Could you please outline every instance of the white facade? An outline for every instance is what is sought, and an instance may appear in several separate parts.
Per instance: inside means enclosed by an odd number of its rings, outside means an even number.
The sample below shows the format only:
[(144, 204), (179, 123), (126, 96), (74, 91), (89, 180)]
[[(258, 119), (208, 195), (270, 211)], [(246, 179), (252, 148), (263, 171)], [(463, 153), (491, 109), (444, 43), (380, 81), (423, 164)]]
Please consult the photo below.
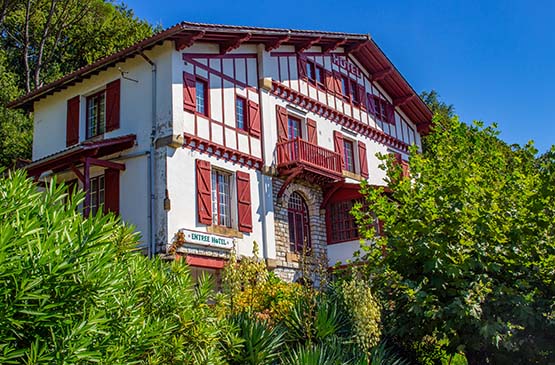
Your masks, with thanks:
[[(385, 117), (368, 105), (368, 95), (375, 95), (390, 103), (396, 102), (369, 70), (364, 68), (360, 60), (340, 45), (327, 50), (317, 44), (301, 50), (281, 35), (276, 35), (276, 44), (255, 41), (248, 37), (235, 37), (234, 43), (223, 52), (221, 43), (209, 40), (186, 38), (186, 44), (167, 39), (151, 48), (134, 54), (75, 84), (33, 100), (34, 118), (33, 166), (47, 166), (48, 160), (67, 156), (72, 147), (66, 145), (68, 100), (79, 95), (79, 145), (124, 136), (135, 135), (134, 147), (111, 151), (98, 158), (125, 166), (119, 173), (119, 212), (124, 221), (134, 224), (141, 233), (142, 243), (152, 251), (184, 257), (193, 266), (219, 268), (229, 253), (229, 249), (188, 242), (178, 233), (183, 230), (204, 234), (206, 240), (228, 237), (233, 238), (239, 255), (250, 255), (255, 241), (259, 244), (261, 256), (282, 276), (292, 280), (298, 265), (295, 250), (290, 251), (291, 200), (297, 191), (307, 204), (309, 218), (305, 226), (314, 252), (326, 252), (330, 265), (349, 260), (359, 245), (357, 238), (329, 244), (329, 208), (321, 205), (331, 197), (331, 187), (338, 183), (357, 184), (364, 178), (366, 165), (369, 184), (384, 185), (384, 172), (378, 168), (376, 153), (397, 153), (407, 161), (407, 145), (414, 144), (420, 146), (419, 121), (411, 121), (402, 108), (397, 106), (390, 123), (381, 122)], [(317, 170), (305, 175), (305, 165), (292, 161), (288, 169), (278, 157), (277, 146), (284, 137), (278, 121), (277, 110), (286, 110), (289, 128), (298, 121), (302, 138), (332, 154), (336, 152), (339, 133), (353, 150), (352, 171), (326, 172), (320, 176)], [(119, 128), (87, 139), (89, 96), (103, 90), (108, 83), (120, 79)], [(210, 168), (212, 193), (210, 205), (214, 210), (201, 222), (200, 207), (209, 194), (200, 190), (198, 176), (198, 159)], [(56, 174), (63, 180), (75, 179), (77, 170), (86, 173), (82, 158), (73, 164), (50, 171), (37, 170), (43, 179)], [(358, 90), (346, 96), (330, 89), (329, 79), (351, 79), (351, 90)], [(304, 72), (297, 67), (305, 67), (304, 61), (329, 78), (319, 84)], [(100, 161), (89, 169), (89, 177), (101, 175), (106, 167)], [(236, 112), (244, 100), (245, 131), (238, 124)], [(226, 224), (206, 223), (221, 211)], [(195, 95), (196, 111), (186, 106), (191, 92)], [(198, 81), (208, 87), (200, 102)], [(250, 197), (237, 197), (250, 184)], [(214, 181), (218, 181), (217, 193), (222, 199), (215, 201)], [(292, 170), (297, 171), (295, 178), (288, 179)], [(198, 113), (199, 102), (207, 109)], [(248, 214), (252, 221), (249, 229)]]

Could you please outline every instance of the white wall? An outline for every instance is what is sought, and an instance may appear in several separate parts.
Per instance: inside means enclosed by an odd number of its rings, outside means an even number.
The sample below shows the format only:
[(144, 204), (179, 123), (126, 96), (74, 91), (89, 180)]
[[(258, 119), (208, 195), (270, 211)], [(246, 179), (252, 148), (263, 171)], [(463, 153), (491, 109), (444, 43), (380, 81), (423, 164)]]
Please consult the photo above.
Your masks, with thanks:
[[(254, 241), (262, 248), (263, 239), (261, 222), (263, 218), (261, 208), (259, 186), (261, 182), (261, 175), (260, 171), (243, 167), (237, 164), (185, 148), (180, 148), (169, 152), (167, 160), (167, 171), (168, 177), (167, 185), (169, 196), (171, 200), (171, 209), (168, 213), (168, 239), (170, 244), (173, 240), (174, 236), (179, 230), (184, 228), (208, 233), (206, 225), (198, 223), (196, 193), (196, 159), (208, 160), (213, 168), (218, 168), (233, 173), (240, 171), (246, 172), (250, 175), (253, 233), (243, 233), (243, 238), (237, 240), (237, 251), (239, 255), (251, 255)], [(236, 189), (232, 188), (231, 206), (237, 207), (236, 195)], [(236, 227), (236, 214), (232, 214), (235, 219), (234, 227)], [(235, 185), (234, 178), (231, 185)]]

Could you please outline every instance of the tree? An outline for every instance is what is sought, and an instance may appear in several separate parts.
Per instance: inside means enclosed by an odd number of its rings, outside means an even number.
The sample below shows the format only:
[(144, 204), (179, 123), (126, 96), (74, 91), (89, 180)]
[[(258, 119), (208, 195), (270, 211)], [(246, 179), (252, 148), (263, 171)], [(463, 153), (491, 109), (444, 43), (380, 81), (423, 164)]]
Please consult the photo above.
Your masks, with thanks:
[[(412, 148), (410, 158), (410, 178), (403, 178), (401, 169), (390, 156), (382, 156), (387, 174), (387, 182), (392, 193), (387, 194), (363, 184), (364, 206), (358, 205), (354, 212), (364, 235), (371, 243), (364, 246), (367, 272), (376, 291), (386, 305), (386, 333), (406, 343), (432, 338), (447, 342), (445, 349), (453, 354), (463, 349), (470, 364), (504, 363), (523, 364), (546, 363), (553, 358), (555, 291), (554, 273), (555, 251), (555, 184), (555, 154), (553, 150), (538, 161), (532, 143), (525, 146), (510, 146), (499, 140), (495, 126), (484, 128), (480, 122), (469, 127), (455, 118), (447, 118), (427, 138), (427, 148), (422, 155)], [(374, 213), (383, 221), (385, 235), (375, 238), (373, 228)], [(441, 116), (436, 115), (435, 126)]]
[(21, 112), (6, 110), (5, 105), (14, 99), (62, 76), (132, 44), (152, 34), (153, 28), (145, 21), (136, 18), (133, 12), (124, 5), (107, 0), (0, 0), (0, 151), (0, 166), (11, 167), (17, 158), (27, 159), (31, 157), (32, 123), (30, 116)]

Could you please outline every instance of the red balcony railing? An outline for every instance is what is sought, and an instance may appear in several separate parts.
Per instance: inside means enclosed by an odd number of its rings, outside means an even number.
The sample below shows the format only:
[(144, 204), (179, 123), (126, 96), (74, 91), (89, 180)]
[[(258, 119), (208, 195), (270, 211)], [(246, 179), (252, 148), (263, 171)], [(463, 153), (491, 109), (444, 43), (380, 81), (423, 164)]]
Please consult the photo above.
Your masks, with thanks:
[(310, 168), (314, 172), (320, 171), (325, 174), (336, 176), (342, 176), (341, 158), (340, 154), (326, 149), (301, 139), (296, 139), (278, 143), (276, 147), (278, 167), (297, 165), (302, 165)]

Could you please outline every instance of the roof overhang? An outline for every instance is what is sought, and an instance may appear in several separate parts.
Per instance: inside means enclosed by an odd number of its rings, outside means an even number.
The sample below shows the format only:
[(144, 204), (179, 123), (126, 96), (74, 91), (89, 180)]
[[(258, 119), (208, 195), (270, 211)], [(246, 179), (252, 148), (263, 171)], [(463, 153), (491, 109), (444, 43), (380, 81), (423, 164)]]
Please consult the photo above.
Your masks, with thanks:
[(27, 172), (29, 176), (37, 177), (47, 171), (60, 171), (69, 168), (73, 165), (80, 164), (86, 158), (100, 158), (120, 152), (133, 147), (136, 139), (135, 135), (131, 134), (129, 135), (96, 141), (87, 141), (54, 154), (45, 157), (29, 164), (23, 167)]
[(83, 67), (8, 104), (9, 108), (23, 108), (31, 111), (35, 102), (58, 91), (63, 90), (127, 59), (138, 55), (168, 40), (173, 41), (177, 50), (185, 49), (196, 41), (210, 42), (219, 44), (221, 54), (231, 51), (244, 43), (257, 44), (264, 44), (266, 50), (270, 51), (282, 45), (293, 45), (298, 53), (314, 46), (320, 46), (324, 52), (330, 52), (338, 47), (353, 55), (371, 75), (380, 75), (379, 84), (393, 100), (398, 102), (398, 106), (417, 127), (420, 133), (427, 133), (432, 119), (432, 112), (368, 34), (361, 34), (253, 27), (221, 25), (182, 22), (109, 56), (102, 58), (90, 65)]

